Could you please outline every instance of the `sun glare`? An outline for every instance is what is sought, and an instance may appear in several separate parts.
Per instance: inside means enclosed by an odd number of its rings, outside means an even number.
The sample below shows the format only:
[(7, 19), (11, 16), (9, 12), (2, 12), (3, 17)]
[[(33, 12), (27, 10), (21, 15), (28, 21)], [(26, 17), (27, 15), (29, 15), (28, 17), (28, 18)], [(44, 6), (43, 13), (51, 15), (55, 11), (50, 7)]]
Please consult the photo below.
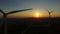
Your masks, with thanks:
[(38, 12), (34, 15), (37, 17), (41, 16), (40, 15)]
[(42, 17), (42, 12), (40, 11), (43, 11), (39, 9), (35, 9), (34, 12), (34, 16), (35, 18), (39, 18)]

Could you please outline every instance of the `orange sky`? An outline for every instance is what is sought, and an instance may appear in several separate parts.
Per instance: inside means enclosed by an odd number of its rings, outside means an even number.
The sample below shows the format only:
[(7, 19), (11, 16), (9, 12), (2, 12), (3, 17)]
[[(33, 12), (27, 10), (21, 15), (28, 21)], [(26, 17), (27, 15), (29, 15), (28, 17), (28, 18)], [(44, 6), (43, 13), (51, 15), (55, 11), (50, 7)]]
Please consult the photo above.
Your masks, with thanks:
[[(38, 9), (36, 9), (31, 11), (21, 12), (17, 13), (8, 15), (7, 17), (14, 18), (19, 18), (24, 17), (22, 18), (27, 17), (37, 17), (36, 15), (38, 12), (40, 16), (39, 17), (48, 17), (49, 15), (47, 11)], [(51, 12), (51, 17), (60, 17), (58, 13), (57, 12), (53, 12), (52, 14)]]
[[(16, 13), (8, 15), (7, 14), (7, 18), (20, 18), (31, 17), (37, 17), (37, 14), (39, 14), (38, 18), (39, 17), (48, 17), (49, 16), (47, 11), (39, 9), (34, 9), (34, 10), (23, 12)], [(59, 14), (60, 13), (54, 12), (51, 14), (51, 17), (60, 17)], [(0, 15), (1, 18), (3, 16), (1, 12)]]

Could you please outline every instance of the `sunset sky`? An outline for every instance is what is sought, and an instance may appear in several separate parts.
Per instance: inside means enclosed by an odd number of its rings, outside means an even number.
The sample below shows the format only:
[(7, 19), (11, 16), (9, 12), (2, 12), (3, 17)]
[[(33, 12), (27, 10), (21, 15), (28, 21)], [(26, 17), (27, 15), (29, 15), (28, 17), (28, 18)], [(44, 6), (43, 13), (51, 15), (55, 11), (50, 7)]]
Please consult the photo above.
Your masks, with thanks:
[[(54, 17), (60, 17), (59, 13), (60, 15), (60, 0), (0, 0), (0, 9), (1, 9), (6, 13), (7, 13), (11, 11), (19, 10), (26, 9), (33, 8), (33, 10), (25, 11), (26, 12), (21, 12), (13, 14), (8, 15), (7, 17), (11, 18), (15, 18), (28, 17), (36, 17), (38, 12), (40, 16), (38, 17), (48, 17), (48, 14), (47, 9), (50, 10), (54, 10), (54, 11), (51, 16)], [(2, 16), (1, 14), (0, 17)]]

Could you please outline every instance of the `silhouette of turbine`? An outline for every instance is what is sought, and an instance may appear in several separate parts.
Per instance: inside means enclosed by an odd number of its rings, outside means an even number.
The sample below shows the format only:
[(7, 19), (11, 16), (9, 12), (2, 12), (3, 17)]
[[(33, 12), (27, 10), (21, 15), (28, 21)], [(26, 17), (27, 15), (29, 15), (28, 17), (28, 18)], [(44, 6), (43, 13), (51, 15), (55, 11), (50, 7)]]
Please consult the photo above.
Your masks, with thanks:
[(49, 25), (50, 23), (51, 14), (53, 11), (54, 10), (48, 11), (50, 10), (47, 10), (49, 15)]
[(0, 8), (0, 11), (3, 15), (3, 24), (4, 34), (7, 34), (7, 15), (10, 14), (11, 14), (24, 11), (31, 10), (33, 9), (31, 8), (29, 9), (25, 9), (21, 10), (13, 11), (6, 13), (4, 13)]

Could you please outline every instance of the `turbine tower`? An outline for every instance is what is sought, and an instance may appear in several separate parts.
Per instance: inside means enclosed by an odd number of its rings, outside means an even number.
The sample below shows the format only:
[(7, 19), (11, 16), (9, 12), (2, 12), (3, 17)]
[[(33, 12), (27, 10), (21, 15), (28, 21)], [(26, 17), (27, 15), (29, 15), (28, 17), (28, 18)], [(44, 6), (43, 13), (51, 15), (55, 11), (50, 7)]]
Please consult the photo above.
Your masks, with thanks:
[(51, 14), (53, 11), (54, 10), (48, 11), (50, 10), (47, 10), (49, 15), (49, 25), (50, 23)]
[(29, 9), (25, 9), (21, 10), (13, 11), (6, 13), (4, 13), (0, 8), (0, 11), (3, 15), (3, 24), (4, 34), (7, 34), (7, 15), (10, 14), (11, 14), (24, 11), (31, 10), (33, 9), (31, 8)]

